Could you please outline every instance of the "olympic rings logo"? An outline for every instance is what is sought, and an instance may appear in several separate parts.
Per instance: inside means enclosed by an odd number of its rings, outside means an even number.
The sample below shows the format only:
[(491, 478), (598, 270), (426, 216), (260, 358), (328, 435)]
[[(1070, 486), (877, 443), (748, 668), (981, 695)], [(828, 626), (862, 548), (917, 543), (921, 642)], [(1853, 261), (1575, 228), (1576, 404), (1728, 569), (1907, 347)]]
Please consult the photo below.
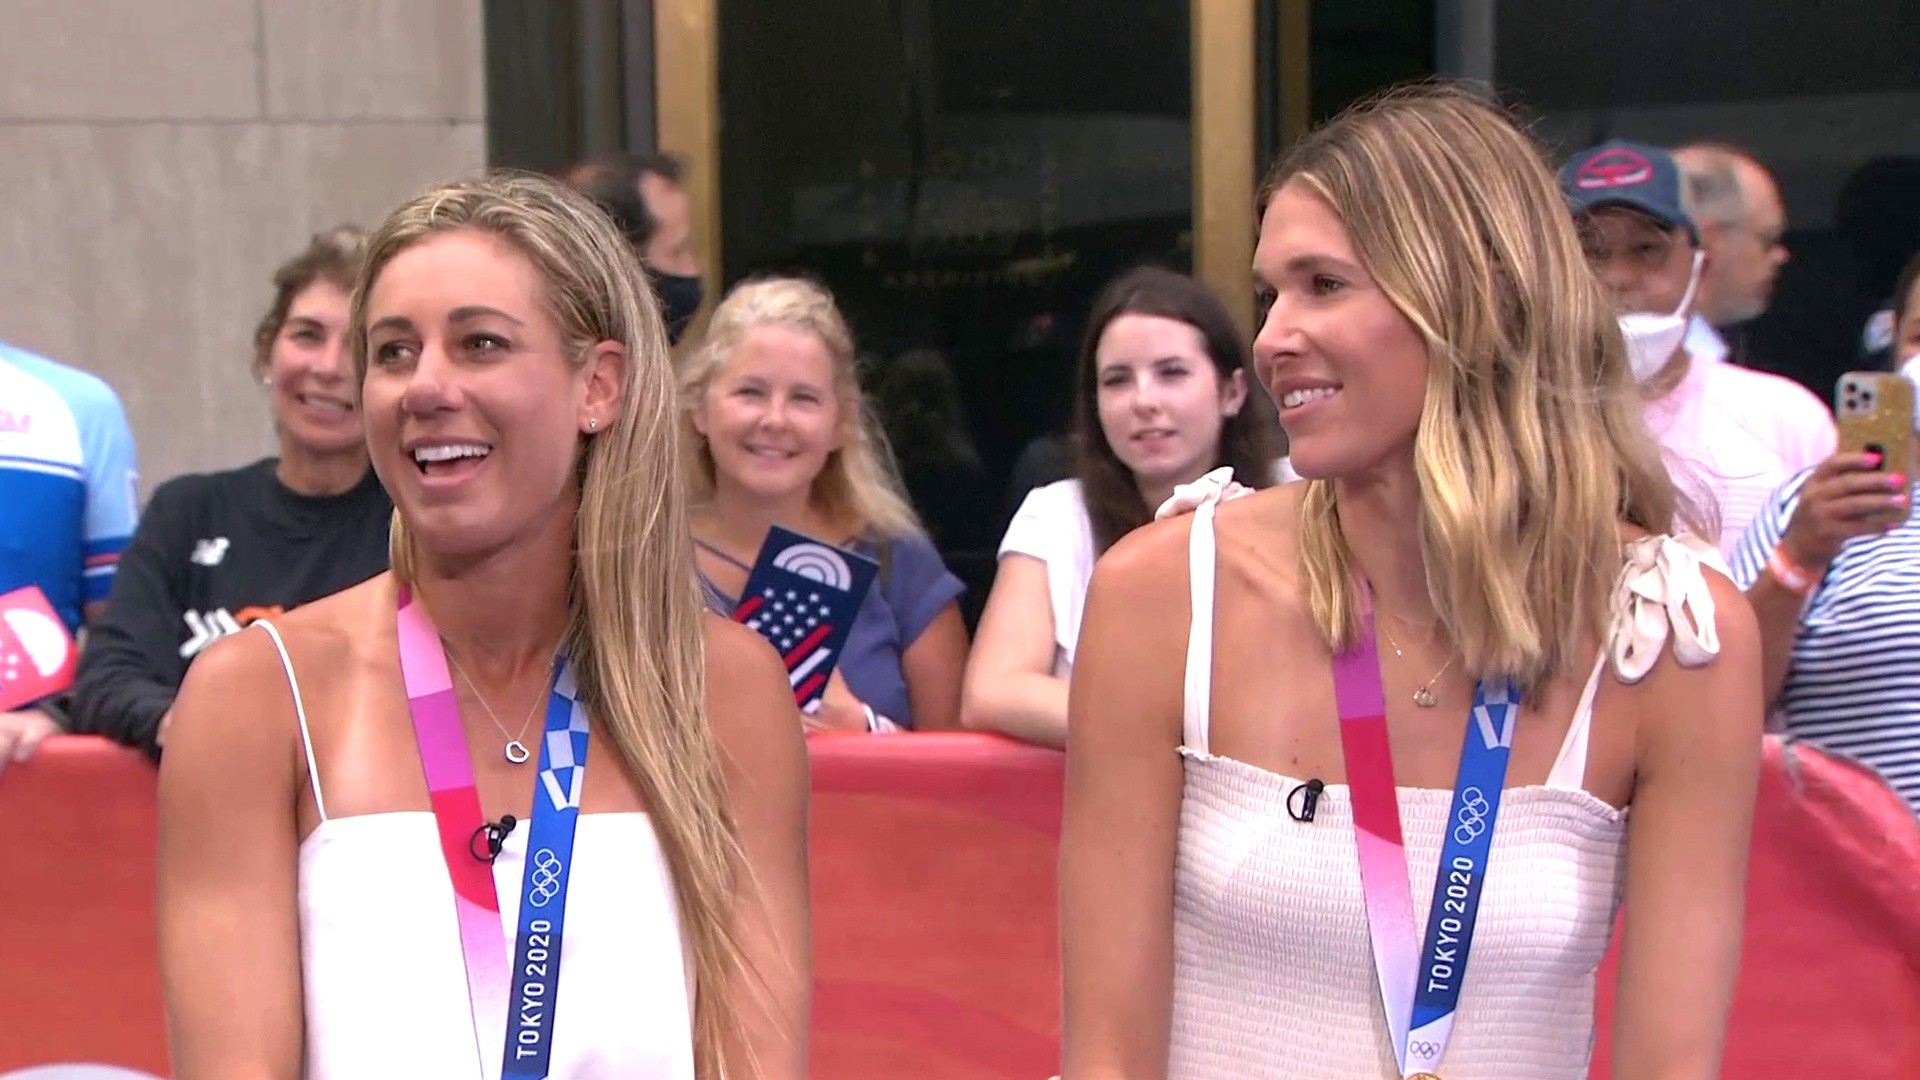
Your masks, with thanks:
[(1442, 1048), (1438, 1043), (1419, 1040), (1411, 1040), (1408, 1044), (1408, 1052), (1410, 1056), (1426, 1061), (1430, 1061), (1436, 1058), (1440, 1053)]
[(1455, 841), (1461, 844), (1469, 843), (1478, 838), (1488, 828), (1491, 806), (1479, 787), (1470, 787), (1465, 791), (1456, 816)]
[(533, 869), (529, 879), (529, 903), (536, 908), (542, 908), (558, 898), (565, 866), (550, 848), (542, 848), (535, 854)]

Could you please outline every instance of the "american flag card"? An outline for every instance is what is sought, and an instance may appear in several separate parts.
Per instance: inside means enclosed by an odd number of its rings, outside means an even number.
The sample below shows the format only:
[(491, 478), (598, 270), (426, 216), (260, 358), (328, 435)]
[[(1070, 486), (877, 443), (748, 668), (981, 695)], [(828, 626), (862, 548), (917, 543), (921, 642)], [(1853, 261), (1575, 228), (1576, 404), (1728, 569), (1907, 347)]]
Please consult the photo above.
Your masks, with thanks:
[(818, 702), (841, 655), (859, 608), (878, 575), (877, 561), (777, 526), (771, 529), (745, 585), (732, 618), (765, 636), (783, 657), (797, 704), (805, 711)]

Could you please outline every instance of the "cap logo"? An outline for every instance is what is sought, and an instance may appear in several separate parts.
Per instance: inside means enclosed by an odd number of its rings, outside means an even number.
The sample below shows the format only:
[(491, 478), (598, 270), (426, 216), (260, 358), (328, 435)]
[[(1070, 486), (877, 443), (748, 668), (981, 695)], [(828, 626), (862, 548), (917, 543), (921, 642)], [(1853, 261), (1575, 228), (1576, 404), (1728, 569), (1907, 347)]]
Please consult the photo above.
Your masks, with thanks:
[(1574, 186), (1581, 190), (1599, 190), (1635, 186), (1646, 183), (1653, 178), (1654, 166), (1644, 155), (1630, 149), (1616, 147), (1597, 153), (1579, 166), (1574, 177)]

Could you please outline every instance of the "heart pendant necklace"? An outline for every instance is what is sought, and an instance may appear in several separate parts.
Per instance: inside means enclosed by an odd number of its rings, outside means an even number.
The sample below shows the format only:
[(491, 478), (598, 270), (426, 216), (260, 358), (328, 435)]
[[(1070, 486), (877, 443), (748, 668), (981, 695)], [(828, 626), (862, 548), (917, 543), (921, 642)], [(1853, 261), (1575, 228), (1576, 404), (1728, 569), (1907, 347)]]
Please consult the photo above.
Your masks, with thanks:
[[(1451, 666), (1454, 657), (1449, 656), (1447, 660), (1435, 674), (1415, 690), (1411, 696), (1413, 703), (1422, 708), (1433, 708), (1438, 704), (1438, 698), (1434, 691), (1434, 687), (1439, 679)], [(1397, 644), (1384, 620), (1380, 624), (1380, 628), (1397, 658), (1404, 660), (1406, 655)]]
[(510, 734), (472, 680), (462, 668), (449, 650), (446, 655), (453, 668), (466, 683), (476, 699), (507, 741), (503, 749), (504, 759), (513, 764), (522, 764), (531, 759), (530, 750), (522, 740), (547, 695), (544, 691), (537, 694), (518, 734)]

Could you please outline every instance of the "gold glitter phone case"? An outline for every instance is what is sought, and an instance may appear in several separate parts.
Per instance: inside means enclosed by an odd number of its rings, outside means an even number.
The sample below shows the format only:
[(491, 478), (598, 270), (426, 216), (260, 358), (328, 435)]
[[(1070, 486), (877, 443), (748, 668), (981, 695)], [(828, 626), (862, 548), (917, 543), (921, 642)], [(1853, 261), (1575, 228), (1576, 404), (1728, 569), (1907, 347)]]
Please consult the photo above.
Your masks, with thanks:
[(1882, 456), (1881, 470), (1913, 478), (1916, 469), (1914, 420), (1915, 400), (1913, 383), (1899, 372), (1848, 372), (1839, 379), (1836, 394), (1836, 412), (1839, 434), (1839, 447), (1842, 452), (1877, 452)]

